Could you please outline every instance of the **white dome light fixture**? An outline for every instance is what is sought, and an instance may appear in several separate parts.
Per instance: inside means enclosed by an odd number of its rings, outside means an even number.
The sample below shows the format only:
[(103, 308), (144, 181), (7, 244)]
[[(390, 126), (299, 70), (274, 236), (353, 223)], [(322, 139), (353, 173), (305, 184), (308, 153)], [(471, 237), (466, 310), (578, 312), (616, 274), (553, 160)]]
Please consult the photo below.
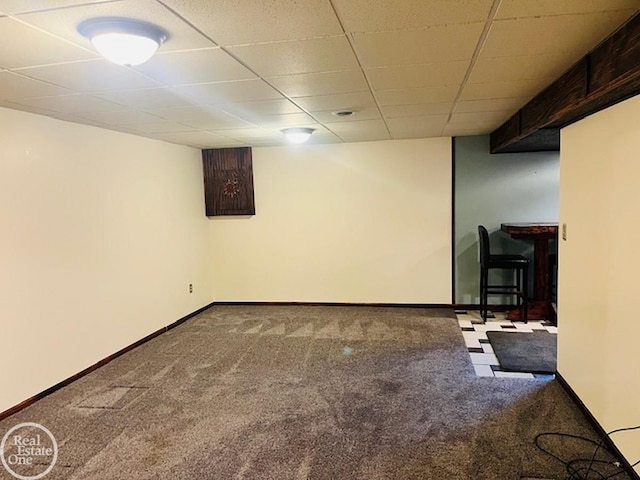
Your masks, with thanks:
[(149, 23), (132, 19), (117, 17), (103, 17), (86, 20), (78, 26), (79, 33), (88, 38), (101, 55), (106, 59), (117, 64), (131, 66), (139, 65), (149, 60), (160, 46), (168, 37), (167, 32), (161, 28)]
[(300, 144), (305, 142), (309, 139), (311, 135), (316, 129), (310, 128), (287, 128), (282, 130), (281, 130), (290, 142), (296, 144)]

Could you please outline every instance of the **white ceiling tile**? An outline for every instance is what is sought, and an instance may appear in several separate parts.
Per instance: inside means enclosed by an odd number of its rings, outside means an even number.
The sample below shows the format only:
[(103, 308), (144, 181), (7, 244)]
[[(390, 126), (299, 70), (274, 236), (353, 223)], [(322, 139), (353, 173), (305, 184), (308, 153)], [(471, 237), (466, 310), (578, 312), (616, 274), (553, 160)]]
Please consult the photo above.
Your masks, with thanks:
[(325, 95), (343, 93), (362, 91), (368, 89), (368, 85), (361, 69), (332, 72), (325, 72), (269, 77), (266, 80), (286, 95), (293, 97)]
[(32, 12), (42, 10), (50, 10), (58, 8), (63, 8), (71, 6), (91, 3), (110, 2), (115, 0), (0, 0), (0, 11), (9, 14), (18, 14), (26, 12)]
[(191, 131), (187, 132), (178, 132), (158, 133), (150, 134), (149, 136), (156, 139), (179, 144), (186, 145), (201, 149), (214, 148), (228, 148), (244, 146), (247, 144), (236, 141), (227, 137), (206, 131)]
[(308, 112), (323, 111), (348, 110), (356, 110), (368, 107), (375, 107), (375, 100), (369, 91), (359, 92), (330, 95), (303, 97), (297, 97), (292, 100)]
[(355, 142), (366, 141), (387, 140), (391, 138), (386, 126), (382, 120), (367, 120), (363, 121), (328, 123), (323, 124), (345, 142)]
[(529, 0), (502, 0), (496, 15), (497, 19), (510, 18), (560, 15), (621, 10), (637, 10), (639, 5), (637, 0), (537, 0), (533, 1)]
[(480, 58), (474, 66), (468, 81), (472, 83), (479, 83), (501, 81), (514, 81), (545, 78), (551, 81), (557, 78), (578, 60), (574, 54), (559, 54), (557, 55), (534, 55), (511, 57)]
[(511, 98), (535, 95), (544, 89), (551, 81), (543, 79), (537, 79), (533, 80), (522, 80), (514, 82), (499, 82), (477, 83), (470, 83), (466, 84), (459, 100), (479, 100), (503, 98)]
[(342, 70), (356, 68), (358, 64), (347, 39), (343, 36), (319, 38), (304, 40), (250, 45), (230, 48), (231, 52), (238, 57), (249, 67), (262, 76), (268, 76)]
[(212, 106), (193, 106), (189, 107), (184, 107), (161, 109), (153, 110), (150, 112), (167, 120), (179, 123), (203, 130), (243, 128), (252, 126), (251, 124)]
[[(253, 147), (271, 147), (278, 146), (289, 145), (289, 144), (286, 138), (282, 138), (276, 137), (277, 138), (270, 139), (254, 140), (249, 144)], [(292, 145), (296, 148), (304, 148), (304, 145)]]
[(476, 121), (474, 122), (450, 122), (445, 126), (445, 130), (450, 131), (453, 129), (459, 129), (460, 131), (464, 131), (470, 127), (476, 128), (479, 132), (489, 133), (493, 131), (501, 125), (501, 122), (482, 122)]
[(492, 0), (465, 0), (461, 1), (441, 0), (408, 0), (391, 2), (387, 1), (355, 0), (333, 0), (333, 4), (346, 30), (354, 32), (362, 32), (407, 29), (438, 25), (444, 25), (485, 21), (491, 9)]
[(62, 95), (74, 93), (69, 90), (25, 77), (14, 73), (13, 72), (0, 72), (0, 98), (6, 100), (36, 97)]
[(359, 142), (378, 141), (382, 141), (391, 139), (390, 134), (385, 130), (363, 130), (361, 131), (348, 132), (340, 134), (341, 141), (352, 143)]
[(297, 127), (306, 127), (317, 122), (310, 116), (304, 113), (296, 113), (276, 115), (259, 115), (248, 112), (244, 115), (238, 115), (242, 118), (254, 124), (273, 129), (277, 129), (296, 126)]
[(165, 120), (162, 121), (131, 124), (127, 127), (134, 131), (145, 133), (157, 133), (180, 132), (192, 131), (199, 130), (188, 126)]
[(170, 89), (179, 96), (197, 104), (203, 105), (212, 104), (212, 105), (263, 100), (278, 99), (283, 97), (280, 93), (261, 79), (251, 79), (239, 81), (210, 83), (178, 86)]
[(499, 99), (473, 100), (461, 101), (457, 102), (454, 108), (454, 112), (459, 113), (510, 110), (513, 112), (525, 105), (532, 97), (526, 97), (505, 98)]
[(173, 52), (155, 56), (147, 62), (134, 68), (139, 71), (159, 82), (168, 85), (192, 84), (250, 79), (257, 76), (225, 52), (219, 48), (208, 48), (208, 49)]
[(87, 59), (97, 57), (93, 52), (72, 44), (36, 29), (10, 17), (1, 17), (0, 22), (0, 67), (8, 69)]
[(288, 40), (336, 35), (343, 32), (329, 1), (303, 0), (218, 0), (214, 3), (195, 0), (164, 0), (165, 3), (180, 14), (188, 18), (202, 31), (220, 45), (229, 45)]
[(110, 101), (135, 108), (143, 109), (164, 108), (186, 106), (191, 106), (191, 100), (180, 95), (181, 94), (168, 87), (161, 87), (159, 88), (129, 90), (121, 90), (110, 92), (99, 92), (94, 95)]
[[(304, 143), (307, 145), (314, 145), (327, 144), (340, 143), (344, 142), (338, 136), (327, 130), (320, 130), (318, 131), (314, 131), (311, 137)], [(291, 143), (287, 139), (287, 144)]]
[(103, 124), (112, 126), (136, 124), (137, 123), (150, 123), (163, 120), (160, 117), (141, 111), (130, 109), (125, 110), (111, 111), (99, 111), (78, 113), (78, 117)]
[(391, 133), (392, 138), (396, 139), (409, 138), (427, 138), (440, 136), (447, 121), (448, 115), (430, 115), (418, 117), (405, 117), (388, 119), (386, 122)]
[(135, 130), (131, 125), (101, 125), (97, 122), (91, 123), (90, 120), (85, 123), (88, 125), (92, 125), (110, 130), (129, 134), (142, 137), (147, 137), (151, 136), (148, 133)]
[[(456, 0), (409, 0), (372, 2), (368, 0), (273, 0), (120, 0), (106, 3), (89, 0), (0, 0), (0, 11), (11, 11), (15, 17), (0, 19), (0, 37), (8, 37), (0, 57), (15, 66), (14, 73), (0, 70), (0, 105), (72, 121), (194, 146), (281, 145), (286, 141), (279, 130), (290, 125), (316, 128), (311, 143), (376, 140), (400, 138), (489, 132), (551, 82), (557, 75), (639, 8), (629, 0)], [(170, 37), (150, 63), (140, 67), (143, 73), (93, 57), (93, 48), (75, 29), (82, 20), (107, 15), (141, 18), (168, 30)], [(463, 89), (462, 83), (491, 6), (500, 4), (497, 21), (493, 23), (485, 46)], [(336, 117), (331, 112), (344, 109), (358, 110), (353, 117)], [(215, 41), (229, 47), (230, 54), (215, 45)], [(356, 60), (349, 39), (362, 58)], [(76, 51), (89, 57), (74, 57)]]
[(226, 111), (239, 116), (258, 116), (283, 114), (302, 113), (302, 110), (288, 99), (281, 98), (281, 99), (266, 100), (249, 102), (241, 102), (230, 104), (224, 107)]
[(443, 131), (443, 136), (468, 136), (483, 135), (491, 133), (495, 129), (490, 126), (477, 124), (467, 124), (463, 125), (446, 125)]
[(313, 112), (313, 117), (320, 122), (324, 124), (327, 123), (350, 122), (357, 122), (367, 120), (381, 120), (381, 115), (377, 107), (366, 107), (362, 108), (353, 109), (354, 114), (349, 116), (337, 116), (334, 111)]
[(160, 47), (159, 52), (204, 48), (214, 46), (212, 42), (161, 4), (155, 0), (130, 0), (117, 2), (99, 3), (92, 3), (61, 9), (21, 15), (20, 19), (39, 28), (46, 30), (60, 37), (85, 47), (93, 51), (94, 49), (90, 42), (77, 31), (77, 27), (82, 21), (93, 18), (108, 16), (124, 17), (148, 21), (166, 30), (168, 34), (168, 40)]
[(437, 87), (377, 91), (376, 96), (380, 106), (434, 103), (453, 102), (460, 87), (456, 85)]
[(628, 11), (619, 11), (596, 14), (564, 15), (501, 20), (493, 22), (487, 40), (480, 53), (481, 58), (492, 57), (571, 53), (578, 59), (593, 48), (629, 17)]
[(443, 102), (439, 103), (418, 104), (408, 105), (387, 106), (381, 107), (382, 112), (385, 118), (390, 118), (405, 117), (447, 114), (452, 110), (453, 103), (449, 102)]
[(459, 118), (455, 121), (450, 121), (447, 123), (447, 127), (457, 127), (463, 130), (470, 126), (475, 127), (479, 129), (485, 130), (492, 131), (499, 127), (504, 122), (497, 120), (492, 120), (482, 121), (482, 117), (477, 117), (472, 120), (464, 120), (464, 118)]
[(50, 116), (55, 113), (49, 110), (42, 108), (26, 105), (24, 105), (9, 101), (5, 100), (0, 100), (0, 107), (12, 109), (41, 115)]
[(404, 66), (382, 67), (367, 69), (367, 75), (374, 90), (400, 89), (441, 86), (446, 85), (459, 85), (462, 81), (471, 61), (456, 61), (439, 63)]
[(84, 118), (79, 115), (77, 115), (67, 112), (53, 112), (47, 115), (49, 117), (80, 124), (96, 126), (101, 128), (105, 128), (109, 129), (111, 127), (101, 122), (96, 121)]
[(271, 140), (281, 142), (283, 137), (282, 133), (276, 130), (271, 130), (260, 128), (246, 128), (244, 129), (230, 129), (224, 131), (224, 135), (237, 141), (251, 144), (255, 141), (262, 140)]
[(77, 113), (84, 112), (104, 112), (122, 110), (123, 106), (90, 95), (82, 94), (67, 95), (50, 97), (28, 98), (16, 101), (17, 103), (45, 109), (52, 111), (59, 112)]
[(86, 61), (22, 69), (18, 72), (29, 77), (48, 82), (80, 92), (93, 92), (158, 87), (156, 82), (129, 68), (113, 64), (105, 60)]
[(458, 113), (454, 113), (449, 120), (449, 124), (468, 123), (489, 124), (500, 125), (510, 118), (515, 112), (514, 110), (507, 110), (505, 111), (492, 111), (480, 112)]
[(354, 45), (361, 63), (365, 67), (371, 67), (443, 62), (471, 59), (485, 23), (471, 23), (430, 27), (425, 29), (353, 35)]

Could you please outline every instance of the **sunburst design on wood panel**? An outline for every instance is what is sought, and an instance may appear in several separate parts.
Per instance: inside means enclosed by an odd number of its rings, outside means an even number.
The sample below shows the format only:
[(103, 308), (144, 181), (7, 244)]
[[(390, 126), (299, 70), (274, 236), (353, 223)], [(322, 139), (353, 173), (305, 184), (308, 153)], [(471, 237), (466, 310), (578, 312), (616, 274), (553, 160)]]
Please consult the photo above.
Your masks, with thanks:
[(223, 195), (232, 198), (236, 197), (240, 192), (241, 187), (239, 177), (237, 173), (233, 173), (231, 177), (226, 180), (223, 187)]

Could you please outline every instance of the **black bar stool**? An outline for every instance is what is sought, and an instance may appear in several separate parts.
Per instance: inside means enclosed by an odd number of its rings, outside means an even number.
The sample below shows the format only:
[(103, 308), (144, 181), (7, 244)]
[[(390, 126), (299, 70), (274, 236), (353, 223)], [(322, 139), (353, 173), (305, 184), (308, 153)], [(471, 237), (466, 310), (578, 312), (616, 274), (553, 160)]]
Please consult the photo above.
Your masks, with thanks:
[[(491, 254), (489, 236), (487, 229), (483, 226), (479, 224), (478, 229), (480, 249), (480, 309), (483, 321), (486, 322), (487, 314), (488, 294), (516, 295), (519, 300), (519, 304), (521, 311), (522, 319), (527, 323), (528, 303), (527, 293), (528, 287), (528, 274), (529, 260), (525, 257), (521, 255), (499, 254)], [(489, 273), (490, 269), (513, 270), (516, 275), (516, 281), (515, 285), (489, 285)]]

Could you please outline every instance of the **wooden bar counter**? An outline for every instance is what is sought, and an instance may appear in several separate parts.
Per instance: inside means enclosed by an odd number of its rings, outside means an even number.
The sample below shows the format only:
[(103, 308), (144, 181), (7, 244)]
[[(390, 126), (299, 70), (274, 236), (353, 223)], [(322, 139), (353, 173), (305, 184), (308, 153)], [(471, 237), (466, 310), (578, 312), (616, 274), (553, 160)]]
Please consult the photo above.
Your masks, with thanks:
[[(507, 233), (514, 239), (519, 239), (532, 240), (534, 247), (534, 291), (533, 298), (530, 304), (528, 315), (528, 320), (537, 320), (549, 318), (551, 308), (549, 294), (549, 273), (548, 269), (549, 255), (549, 241), (557, 238), (558, 232), (558, 223), (502, 223), (501, 230)], [(520, 314), (519, 308), (509, 313), (508, 318), (512, 320), (519, 320)]]

